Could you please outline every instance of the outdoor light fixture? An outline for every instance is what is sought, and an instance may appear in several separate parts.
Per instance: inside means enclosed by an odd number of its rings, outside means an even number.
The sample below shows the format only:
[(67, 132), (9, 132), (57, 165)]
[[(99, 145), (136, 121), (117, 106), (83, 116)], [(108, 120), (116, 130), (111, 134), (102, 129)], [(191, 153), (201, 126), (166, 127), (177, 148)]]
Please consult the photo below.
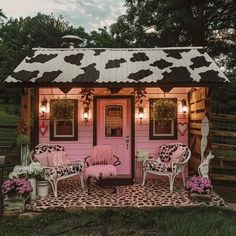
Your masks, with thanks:
[(144, 112), (143, 107), (139, 107), (138, 116), (140, 120), (140, 124), (142, 124), (142, 120), (144, 117)]
[(182, 102), (182, 113), (185, 114), (187, 113), (188, 109), (187, 103), (185, 99), (183, 99)]
[(44, 97), (41, 102), (40, 109), (41, 114), (42, 112), (42, 116), (46, 115), (45, 114), (46, 111), (47, 113), (47, 106), (48, 100)]
[(83, 115), (84, 121), (85, 119), (85, 124), (87, 124), (89, 116), (89, 109), (87, 106), (84, 110)]

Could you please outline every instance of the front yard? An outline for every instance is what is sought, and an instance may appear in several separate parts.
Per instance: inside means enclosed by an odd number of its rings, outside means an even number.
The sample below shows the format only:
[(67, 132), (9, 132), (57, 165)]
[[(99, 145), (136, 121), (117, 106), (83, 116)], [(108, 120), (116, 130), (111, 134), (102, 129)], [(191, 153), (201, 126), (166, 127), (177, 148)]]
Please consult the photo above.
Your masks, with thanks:
[(28, 219), (20, 219), (12, 217), (5, 217), (0, 219), (0, 231), (2, 236), (8, 235), (12, 236), (29, 235), (79, 235), (83, 236), (88, 235), (110, 235), (114, 236), (121, 235), (140, 235), (187, 236), (203, 236), (214, 236), (232, 236), (236, 235), (236, 213), (227, 209), (208, 207), (175, 208), (173, 207), (163, 207), (161, 208), (143, 209), (131, 208), (107, 209), (83, 210), (72, 213), (67, 212), (47, 213), (41, 214), (32, 220)]

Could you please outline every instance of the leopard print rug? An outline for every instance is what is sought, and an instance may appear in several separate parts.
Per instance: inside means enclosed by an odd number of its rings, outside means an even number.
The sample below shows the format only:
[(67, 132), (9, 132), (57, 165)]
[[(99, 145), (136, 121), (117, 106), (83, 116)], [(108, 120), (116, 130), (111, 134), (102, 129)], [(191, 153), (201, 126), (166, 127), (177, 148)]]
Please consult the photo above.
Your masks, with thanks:
[(140, 184), (136, 184), (124, 186), (117, 186), (117, 192), (113, 194), (113, 189), (111, 188), (100, 187), (94, 184), (93, 184), (90, 196), (88, 195), (86, 187), (83, 191), (80, 185), (80, 181), (72, 180), (67, 180), (59, 182), (58, 198), (54, 198), (52, 192), (46, 197), (38, 198), (26, 205), (26, 210), (39, 212), (48, 211), (63, 211), (67, 208), (83, 208), (106, 207), (150, 207), (173, 206), (179, 207), (196, 206), (214, 206), (227, 207), (227, 204), (220, 196), (213, 192), (211, 201), (207, 203), (203, 202), (194, 202), (189, 199), (187, 190), (185, 190), (180, 182), (175, 182), (173, 193), (169, 192), (169, 186), (167, 182), (161, 181), (155, 182), (150, 180), (143, 186)]

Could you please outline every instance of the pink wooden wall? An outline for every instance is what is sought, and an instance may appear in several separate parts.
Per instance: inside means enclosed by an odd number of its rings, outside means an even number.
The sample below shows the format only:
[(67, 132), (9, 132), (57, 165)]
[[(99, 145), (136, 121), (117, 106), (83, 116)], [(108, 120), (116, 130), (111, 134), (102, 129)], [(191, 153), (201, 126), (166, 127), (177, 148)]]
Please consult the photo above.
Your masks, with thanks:
[[(82, 159), (89, 154), (93, 146), (93, 134), (92, 111), (93, 105), (91, 105), (89, 116), (89, 120), (86, 125), (83, 119), (83, 108), (81, 103), (79, 94), (80, 88), (73, 88), (66, 96), (72, 99), (78, 99), (78, 141), (49, 141), (50, 134), (48, 126), (48, 130), (44, 136), (39, 133), (39, 143), (53, 143), (60, 144), (64, 146), (68, 155), (70, 159), (74, 160), (78, 159)], [(188, 145), (188, 130), (183, 137), (178, 131), (178, 140), (149, 140), (149, 105), (148, 98), (163, 98), (164, 96), (162, 91), (158, 88), (147, 88), (147, 96), (145, 100), (144, 114), (144, 118), (141, 125), (138, 116), (138, 109), (136, 106), (135, 113), (135, 152), (140, 149), (145, 150), (156, 156), (158, 148), (161, 144), (166, 144), (172, 142), (178, 141)], [(182, 99), (187, 99), (187, 94), (190, 88), (174, 88), (168, 93), (166, 93), (166, 98), (178, 98), (178, 122), (188, 122), (188, 114), (185, 118), (180, 111), (181, 109), (181, 103)], [(64, 97), (64, 94), (57, 88), (40, 88), (39, 93), (39, 101), (41, 101), (43, 97), (46, 97), (48, 100), (53, 99), (60, 97)], [(95, 95), (106, 95), (111, 93), (107, 89), (103, 88), (95, 89)], [(132, 90), (128, 88), (124, 88), (118, 93), (121, 95), (127, 95), (131, 94)], [(45, 120), (45, 124), (49, 125), (48, 115), (49, 113), (49, 103), (48, 105), (47, 119)], [(39, 120), (39, 124), (42, 125), (42, 119), (40, 116)]]

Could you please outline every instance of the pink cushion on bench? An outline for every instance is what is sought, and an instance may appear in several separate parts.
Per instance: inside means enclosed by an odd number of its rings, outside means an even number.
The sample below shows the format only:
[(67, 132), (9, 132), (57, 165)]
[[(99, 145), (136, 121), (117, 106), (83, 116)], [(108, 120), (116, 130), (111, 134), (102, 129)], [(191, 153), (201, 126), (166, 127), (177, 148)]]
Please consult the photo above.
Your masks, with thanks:
[(66, 164), (70, 164), (70, 162), (68, 158), (66, 157), (66, 153), (63, 151), (52, 151), (48, 156), (48, 165), (51, 167), (57, 166), (61, 166)]
[(49, 163), (48, 162), (48, 152), (43, 152), (45, 153), (35, 154), (34, 156), (40, 164), (44, 167), (48, 167)]
[(183, 155), (185, 150), (182, 146), (178, 146), (177, 150), (173, 152), (170, 162), (170, 163), (177, 162), (181, 159)]
[(92, 177), (98, 179), (99, 179), (100, 176), (102, 176), (102, 178), (106, 178), (112, 176), (116, 176), (117, 174), (116, 167), (113, 165), (92, 165), (94, 166), (90, 166), (86, 169), (85, 176), (88, 177)]

